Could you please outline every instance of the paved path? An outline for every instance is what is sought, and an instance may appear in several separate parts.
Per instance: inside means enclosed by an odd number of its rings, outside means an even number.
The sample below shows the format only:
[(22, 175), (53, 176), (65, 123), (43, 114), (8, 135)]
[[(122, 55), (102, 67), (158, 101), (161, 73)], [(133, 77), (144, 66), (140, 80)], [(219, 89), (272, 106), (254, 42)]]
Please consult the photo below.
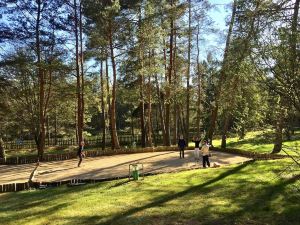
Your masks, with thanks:
[[(105, 156), (93, 158), (88, 158), (84, 159), (81, 167), (77, 168), (78, 159), (41, 163), (38, 169), (38, 174), (34, 181), (46, 182), (53, 181), (60, 181), (74, 179), (96, 179), (122, 177), (128, 175), (128, 167), (130, 163), (139, 162), (144, 164), (144, 173), (158, 173), (169, 172), (200, 167), (199, 163), (195, 163), (192, 150), (186, 150), (186, 159), (179, 159), (179, 153), (174, 151), (128, 154), (109, 156)], [(35, 164), (27, 164), (23, 165), (0, 165), (0, 184), (20, 182), (27, 182), (31, 173), (35, 167)], [(213, 157), (211, 157), (211, 162), (217, 162), (222, 165), (240, 163), (250, 159), (244, 157), (218, 152), (213, 152)]]
[[(93, 179), (112, 178), (126, 176), (128, 175), (128, 168), (130, 163), (139, 162), (144, 164), (144, 173), (156, 173), (169, 172), (200, 167), (199, 163), (195, 163), (193, 155), (193, 151), (186, 151), (186, 159), (179, 159), (179, 153), (174, 151), (169, 151), (167, 152), (137, 153), (138, 154), (126, 154), (111, 156), (106, 156), (94, 158), (86, 158), (82, 163), (81, 167), (77, 168), (77, 159), (61, 161), (42, 163), (38, 169), (38, 174), (36, 177), (35, 181), (41, 182), (60, 181), (74, 179)], [(217, 162), (222, 165), (237, 163), (240, 163), (249, 160), (249, 158), (218, 152), (213, 152), (213, 157), (211, 157), (211, 162)]]
[(17, 183), (21, 183), (28, 182), (30, 176), (36, 165), (37, 164), (24, 164), (22, 165), (0, 165), (0, 184)]

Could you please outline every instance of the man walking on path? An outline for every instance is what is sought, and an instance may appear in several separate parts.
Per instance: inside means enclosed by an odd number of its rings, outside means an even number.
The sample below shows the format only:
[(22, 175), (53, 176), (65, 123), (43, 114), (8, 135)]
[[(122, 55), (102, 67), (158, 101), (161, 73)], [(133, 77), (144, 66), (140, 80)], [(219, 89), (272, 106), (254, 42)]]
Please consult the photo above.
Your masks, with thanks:
[(206, 140), (205, 142), (204, 140), (204, 143), (201, 149), (203, 160), (203, 167), (206, 168), (206, 163), (208, 167), (210, 167), (209, 156), (210, 152), (209, 154), (209, 145)]
[(79, 168), (81, 164), (84, 157), (85, 156), (83, 151), (84, 149), (84, 145), (85, 145), (84, 141), (82, 141), (79, 146), (78, 150), (77, 155), (79, 158), (78, 166)]
[(183, 137), (183, 135), (180, 135), (179, 142), (178, 140), (178, 145), (180, 153), (180, 158), (184, 158), (184, 150), (186, 146), (186, 143)]

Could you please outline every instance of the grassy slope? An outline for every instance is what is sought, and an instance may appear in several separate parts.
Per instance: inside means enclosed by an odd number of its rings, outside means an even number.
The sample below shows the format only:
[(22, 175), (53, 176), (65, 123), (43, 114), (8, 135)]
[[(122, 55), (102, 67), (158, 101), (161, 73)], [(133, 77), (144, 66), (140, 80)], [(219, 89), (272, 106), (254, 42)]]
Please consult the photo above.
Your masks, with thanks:
[[(248, 132), (243, 140), (239, 140), (238, 137), (228, 137), (227, 140), (227, 147), (230, 148), (234, 148), (249, 151), (264, 153), (268, 153), (272, 152), (272, 151), (274, 144), (273, 145), (274, 136), (272, 132), (267, 130), (268, 131), (262, 131)], [(298, 147), (299, 150), (300, 144), (300, 131), (296, 131), (295, 134), (290, 141), (284, 140), (283, 145), (285, 146), (283, 147)], [(213, 143), (215, 147), (220, 147), (221, 145), (221, 139), (216, 139)], [(284, 152), (280, 152), (280, 154), (284, 154)], [(287, 148), (283, 149), (288, 150)]]
[[(8, 158), (11, 157), (17, 157), (32, 156), (36, 156), (37, 154), (37, 150), (35, 149), (20, 149), (16, 150), (10, 150), (6, 151), (6, 155)], [(60, 154), (64, 153), (73, 152), (77, 150), (77, 148), (75, 147), (68, 147), (64, 148), (60, 147), (49, 147), (45, 148), (45, 154)]]
[[(269, 130), (262, 131), (258, 131), (248, 132), (243, 140), (239, 140), (238, 137), (231, 136), (229, 135), (227, 139), (227, 148), (234, 148), (243, 150), (248, 151), (253, 151), (263, 153), (270, 153), (273, 148), (273, 144), (274, 136), (273, 131)], [(22, 149), (14, 151), (7, 151), (7, 157), (25, 156), (36, 155), (36, 149), (29, 150), (27, 149)], [(57, 154), (69, 152), (73, 152), (78, 149), (75, 147), (59, 148), (51, 147), (45, 149), (45, 154)], [(297, 130), (291, 141), (284, 141), (284, 145), (288, 147), (300, 147), (300, 130)], [(220, 138), (213, 141), (214, 146), (219, 147), (221, 146), (221, 140)], [(86, 150), (92, 150), (99, 149), (101, 148), (86, 148)], [(194, 143), (188, 142), (190, 147), (194, 146)], [(280, 154), (284, 154), (284, 152), (280, 152)], [(291, 151), (288, 152), (291, 153)]]
[(204, 169), (146, 177), (144, 181), (132, 182), (128, 183), (127, 180), (123, 180), (94, 184), (78, 187), (62, 187), (45, 190), (0, 194), (0, 224), (112, 224), (116, 225), (133, 224), (194, 224), (278, 224), (299, 224), (300, 218), (300, 199), (299, 192), (293, 191), (292, 186), (296, 181), (299, 187), (299, 181), (293, 179), (277, 180), (272, 180), (274, 170), (278, 170), (290, 162), (286, 159), (274, 161), (260, 161), (214, 169)]

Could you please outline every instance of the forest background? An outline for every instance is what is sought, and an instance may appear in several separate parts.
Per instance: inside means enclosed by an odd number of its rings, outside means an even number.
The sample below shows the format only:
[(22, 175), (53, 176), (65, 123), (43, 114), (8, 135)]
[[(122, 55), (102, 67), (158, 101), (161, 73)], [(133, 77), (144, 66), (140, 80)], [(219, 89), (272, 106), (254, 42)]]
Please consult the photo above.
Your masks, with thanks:
[[(289, 141), (299, 126), (300, 96), (299, 92), (300, 80), (299, 60), (300, 56), (299, 33), (299, 0), (289, 1), (285, 0), (269, 1), (252, 0), (219, 2), (204, 0), (104, 0), (100, 1), (84, 0), (5, 0), (0, 6), (1, 16), (0, 25), (0, 139), (5, 142), (12, 141), (34, 140), (38, 155), (42, 160), (47, 141), (53, 140), (56, 146), (58, 138), (74, 138), (77, 144), (83, 140), (95, 136), (102, 138), (101, 146), (116, 149), (123, 147), (118, 138), (123, 135), (139, 136), (138, 143), (141, 147), (159, 145), (169, 146), (177, 143), (178, 136), (182, 133), (187, 141), (195, 135), (199, 136), (203, 135), (212, 141), (219, 134), (222, 138), (221, 147), (226, 148), (226, 137), (234, 132), (242, 140), (248, 131), (272, 129), (273, 153), (281, 151), (284, 134)], [(227, 21), (224, 27), (222, 24), (222, 17)]]

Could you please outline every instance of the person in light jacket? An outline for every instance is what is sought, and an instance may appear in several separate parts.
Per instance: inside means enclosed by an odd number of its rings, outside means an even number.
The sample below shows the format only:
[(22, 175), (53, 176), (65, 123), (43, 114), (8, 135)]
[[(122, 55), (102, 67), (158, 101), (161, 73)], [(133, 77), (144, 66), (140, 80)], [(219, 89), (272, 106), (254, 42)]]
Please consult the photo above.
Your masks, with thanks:
[(207, 141), (205, 140), (203, 145), (201, 149), (201, 151), (203, 159), (203, 167), (206, 168), (206, 164), (209, 168), (210, 166), (209, 155), (210, 155), (209, 151), (209, 147), (210, 147)]
[(198, 138), (200, 137), (194, 137), (192, 141), (193, 142), (195, 143), (195, 147), (194, 152), (195, 161), (200, 161), (199, 156), (199, 151), (201, 143), (201, 139)]

